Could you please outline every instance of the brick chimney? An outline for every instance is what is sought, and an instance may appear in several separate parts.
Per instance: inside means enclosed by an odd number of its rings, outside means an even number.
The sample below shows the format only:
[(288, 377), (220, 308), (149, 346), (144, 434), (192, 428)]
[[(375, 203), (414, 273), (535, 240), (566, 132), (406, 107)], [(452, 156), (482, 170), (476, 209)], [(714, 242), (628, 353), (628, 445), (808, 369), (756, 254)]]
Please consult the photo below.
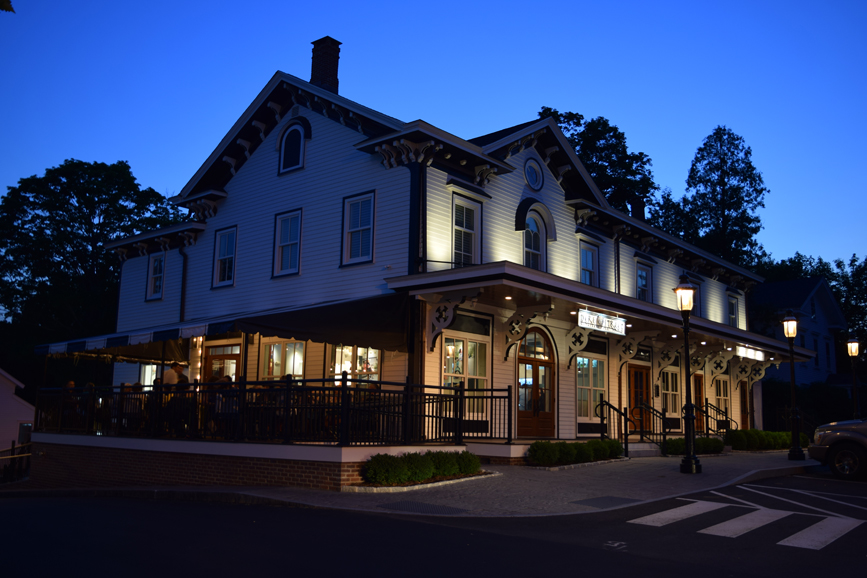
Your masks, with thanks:
[(341, 42), (327, 36), (313, 42), (311, 76), (310, 83), (338, 95), (338, 65)]

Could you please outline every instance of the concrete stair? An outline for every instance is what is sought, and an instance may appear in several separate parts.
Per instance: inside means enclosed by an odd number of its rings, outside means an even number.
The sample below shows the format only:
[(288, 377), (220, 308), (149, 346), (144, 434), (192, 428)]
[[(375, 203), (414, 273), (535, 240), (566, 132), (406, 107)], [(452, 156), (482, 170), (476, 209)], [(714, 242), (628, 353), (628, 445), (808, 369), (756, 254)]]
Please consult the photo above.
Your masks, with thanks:
[(658, 457), (662, 455), (659, 447), (655, 444), (648, 442), (634, 442), (630, 441), (629, 446), (629, 458), (652, 457)]

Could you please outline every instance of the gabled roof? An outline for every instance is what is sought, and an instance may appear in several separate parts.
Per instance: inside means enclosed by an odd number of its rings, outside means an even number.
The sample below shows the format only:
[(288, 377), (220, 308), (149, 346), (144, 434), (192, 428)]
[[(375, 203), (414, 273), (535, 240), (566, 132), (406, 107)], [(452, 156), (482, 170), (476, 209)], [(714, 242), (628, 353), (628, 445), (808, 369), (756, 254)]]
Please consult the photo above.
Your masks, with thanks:
[(480, 147), (483, 147), (489, 144), (500, 140), (506, 137), (538, 122), (538, 118), (515, 126), (503, 129), (484, 135), (470, 139), (468, 141)]
[(11, 387), (9, 391), (11, 391), (12, 395), (16, 402), (31, 409), (34, 407), (30, 403), (16, 395), (15, 390), (19, 388), (23, 389), (26, 386), (1, 368), (0, 369), (0, 384), (5, 382)]
[(188, 183), (172, 201), (183, 206), (190, 196), (198, 196), (209, 191), (222, 191), (227, 183), (271, 132), (295, 105), (303, 106), (359, 132), (359, 140), (402, 129), (405, 123), (278, 70), (232, 127)]
[(777, 311), (791, 310), (809, 314), (811, 307), (809, 303), (811, 299), (818, 299), (825, 311), (829, 328), (846, 328), (847, 324), (845, 317), (826, 279), (820, 276), (806, 278), (765, 283), (755, 288), (751, 297), (751, 306)]

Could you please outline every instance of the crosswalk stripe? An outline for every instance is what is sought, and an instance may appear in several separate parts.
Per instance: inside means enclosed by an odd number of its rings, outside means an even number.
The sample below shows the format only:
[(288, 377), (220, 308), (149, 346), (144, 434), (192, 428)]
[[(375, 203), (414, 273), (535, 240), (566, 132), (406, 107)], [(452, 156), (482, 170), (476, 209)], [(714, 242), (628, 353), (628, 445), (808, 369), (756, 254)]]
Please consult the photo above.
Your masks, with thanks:
[(815, 550), (819, 550), (863, 523), (863, 521), (849, 518), (828, 517), (778, 543), (782, 545)]
[(767, 509), (760, 509), (719, 524), (700, 530), (698, 533), (734, 538), (753, 530), (792, 514), (791, 512)]
[(683, 506), (651, 515), (628, 521), (628, 523), (638, 524), (656, 527), (660, 527), (704, 513), (723, 508), (729, 505), (723, 503), (699, 501)]

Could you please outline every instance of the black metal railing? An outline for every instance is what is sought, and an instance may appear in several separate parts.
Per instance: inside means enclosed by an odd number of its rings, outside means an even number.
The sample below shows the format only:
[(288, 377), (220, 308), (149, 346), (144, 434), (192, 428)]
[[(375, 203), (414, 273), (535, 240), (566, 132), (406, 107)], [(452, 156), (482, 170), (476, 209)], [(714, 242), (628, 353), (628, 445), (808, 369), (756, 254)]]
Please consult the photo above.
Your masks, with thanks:
[(401, 445), (427, 443), (463, 443), (465, 439), (498, 439), (511, 442), (511, 425), (512, 388), (467, 390), (461, 382), (456, 388), (352, 379), (345, 374), (328, 379), (197, 384), (180, 391), (174, 386), (158, 386), (145, 391), (140, 388), (100, 389), (96, 388), (46, 389), (40, 390), (35, 431), (91, 435), (275, 443), (321, 443), (339, 445)]
[(601, 439), (616, 439), (620, 441), (624, 448), (624, 456), (629, 457), (629, 429), (630, 423), (635, 430), (636, 425), (633, 419), (629, 417), (628, 407), (624, 407), (622, 411), (607, 401), (600, 395), (600, 403), (595, 406), (594, 413), (600, 420), (601, 425), (600, 436)]
[(657, 445), (660, 449), (663, 456), (667, 455), (665, 446), (667, 437), (671, 430), (669, 423), (665, 416), (665, 413), (654, 408), (643, 401), (631, 409), (633, 419), (638, 422), (640, 438), (642, 442), (646, 441)]
[(21, 480), (29, 476), (31, 452), (31, 443), (22, 444), (17, 446), (13, 440), (10, 445), (10, 449), (0, 451), (0, 483), (9, 483)]
[[(792, 407), (785, 406), (776, 410), (776, 422), (772, 428), (770, 424), (766, 424), (766, 431), (792, 431), (792, 415), (793, 417)], [(797, 408), (797, 417), (800, 431), (807, 435), (810, 440), (813, 441), (815, 430), (820, 423), (816, 417), (800, 408)]]
[(724, 410), (712, 404), (706, 399), (702, 411), (704, 415), (704, 434), (707, 438), (711, 435), (716, 435), (724, 437), (728, 430), (738, 430), (738, 423), (730, 416), (727, 409)]

